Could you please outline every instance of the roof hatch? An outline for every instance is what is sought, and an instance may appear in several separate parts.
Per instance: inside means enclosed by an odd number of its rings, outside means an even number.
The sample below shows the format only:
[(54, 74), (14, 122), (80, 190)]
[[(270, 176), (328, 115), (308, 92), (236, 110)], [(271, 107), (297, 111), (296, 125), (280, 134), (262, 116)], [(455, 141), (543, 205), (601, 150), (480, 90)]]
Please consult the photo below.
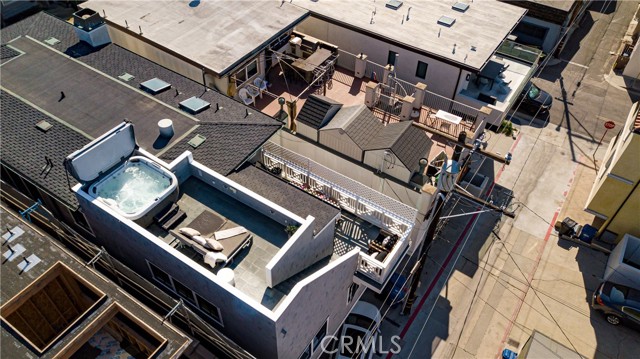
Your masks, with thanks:
[(65, 161), (65, 166), (68, 172), (81, 183), (86, 183), (94, 180), (107, 171), (124, 160), (130, 157), (138, 147), (135, 141), (135, 135), (132, 123), (124, 122), (88, 144), (81, 149), (69, 155)]

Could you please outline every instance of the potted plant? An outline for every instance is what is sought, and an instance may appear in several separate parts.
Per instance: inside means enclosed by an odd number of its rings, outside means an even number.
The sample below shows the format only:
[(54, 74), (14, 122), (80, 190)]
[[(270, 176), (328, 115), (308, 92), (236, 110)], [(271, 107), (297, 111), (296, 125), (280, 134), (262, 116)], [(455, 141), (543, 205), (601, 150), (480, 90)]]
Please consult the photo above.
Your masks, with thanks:
[(285, 231), (288, 235), (290, 237), (296, 232), (299, 227), (295, 225), (289, 225), (285, 227)]
[(511, 121), (503, 120), (500, 127), (499, 128), (498, 133), (502, 133), (508, 136), (512, 137), (514, 134), (515, 128), (514, 130), (513, 125)]

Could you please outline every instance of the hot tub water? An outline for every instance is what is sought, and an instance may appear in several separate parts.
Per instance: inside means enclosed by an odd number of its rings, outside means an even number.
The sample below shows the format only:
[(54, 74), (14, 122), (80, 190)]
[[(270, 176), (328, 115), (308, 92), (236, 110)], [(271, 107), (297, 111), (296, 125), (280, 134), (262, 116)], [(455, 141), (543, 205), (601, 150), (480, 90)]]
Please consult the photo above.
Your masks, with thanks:
[(98, 196), (107, 199), (112, 199), (116, 202), (119, 209), (126, 213), (135, 213), (152, 202), (158, 199), (159, 195), (169, 187), (170, 183), (170, 179), (151, 168), (145, 165), (141, 165), (137, 163), (129, 163), (125, 168), (125, 170), (117, 174), (109, 181), (105, 182), (103, 186), (98, 189)]

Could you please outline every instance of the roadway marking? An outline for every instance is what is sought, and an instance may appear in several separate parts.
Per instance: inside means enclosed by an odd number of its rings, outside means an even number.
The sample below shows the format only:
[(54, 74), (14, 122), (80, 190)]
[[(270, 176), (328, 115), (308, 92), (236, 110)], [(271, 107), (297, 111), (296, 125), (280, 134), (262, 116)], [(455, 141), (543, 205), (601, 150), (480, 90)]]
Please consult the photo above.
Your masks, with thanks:
[(581, 64), (566, 60), (562, 59), (559, 59), (563, 62), (576, 66), (587, 69), (589, 69), (589, 66), (588, 66)]

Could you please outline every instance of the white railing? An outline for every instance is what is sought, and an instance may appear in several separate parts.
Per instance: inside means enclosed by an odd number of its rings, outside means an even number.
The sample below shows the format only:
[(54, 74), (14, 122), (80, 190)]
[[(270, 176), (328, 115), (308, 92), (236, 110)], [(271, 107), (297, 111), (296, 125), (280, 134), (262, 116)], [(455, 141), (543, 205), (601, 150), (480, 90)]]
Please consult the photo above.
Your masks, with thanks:
[(400, 259), (409, 243), (409, 238), (415, 218), (403, 218), (389, 211), (382, 206), (344, 188), (328, 178), (324, 178), (312, 172), (309, 168), (291, 161), (272, 152), (267, 148), (278, 145), (270, 143), (263, 148), (262, 157), (263, 164), (269, 169), (279, 168), (283, 178), (305, 190), (315, 196), (331, 203), (383, 229), (399, 236), (400, 238), (388, 255), (382, 262), (361, 251), (359, 257), (358, 270), (363, 274), (371, 278), (379, 283), (383, 283), (391, 273), (391, 270)]

